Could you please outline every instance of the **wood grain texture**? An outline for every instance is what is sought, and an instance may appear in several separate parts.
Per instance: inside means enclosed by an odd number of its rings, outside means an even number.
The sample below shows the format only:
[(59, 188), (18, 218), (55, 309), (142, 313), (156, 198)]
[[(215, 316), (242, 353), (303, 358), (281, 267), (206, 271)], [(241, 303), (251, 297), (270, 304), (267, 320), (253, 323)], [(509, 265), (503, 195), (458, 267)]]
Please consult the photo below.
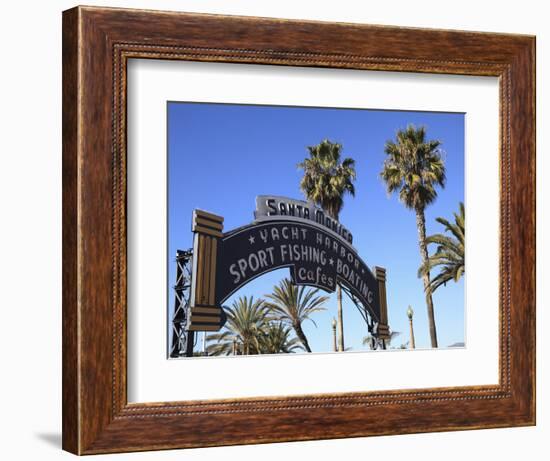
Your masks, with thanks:
[(77, 144), (78, 134), (78, 29), (78, 11), (72, 10), (65, 15), (63, 20), (62, 71), (62, 96), (63, 102), (62, 137), (62, 190), (62, 244), (62, 328), (63, 332), (62, 343), (62, 390), (63, 412), (62, 428), (63, 448), (74, 453), (80, 451), (78, 438), (79, 422), (78, 402), (79, 392), (78, 372), (79, 368), (78, 357), (78, 250), (77, 246), (78, 190), (78, 148)]
[[(79, 7), (63, 13), (63, 449), (82, 454), (236, 444), (529, 425), (535, 422), (535, 38), (526, 36), (404, 28), (98, 8)], [(126, 62), (131, 58), (164, 59), (379, 70), (498, 76), (500, 81), (501, 239), (499, 385), (449, 388), (207, 401), (128, 404), (126, 395)]]

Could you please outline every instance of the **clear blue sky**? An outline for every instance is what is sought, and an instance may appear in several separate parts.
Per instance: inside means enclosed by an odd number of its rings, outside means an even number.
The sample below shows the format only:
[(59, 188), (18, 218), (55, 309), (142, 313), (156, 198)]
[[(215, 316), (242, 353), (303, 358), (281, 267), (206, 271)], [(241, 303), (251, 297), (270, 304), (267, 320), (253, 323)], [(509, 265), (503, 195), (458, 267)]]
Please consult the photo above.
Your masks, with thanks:
[[(402, 332), (392, 345), (397, 346), (409, 339), (406, 309), (410, 303), (414, 310), (415, 339), (417, 347), (429, 347), (429, 334), (422, 282), (416, 275), (420, 260), (414, 211), (406, 210), (395, 195), (388, 196), (379, 174), (385, 157), (384, 144), (389, 139), (394, 139), (396, 131), (409, 123), (426, 126), (428, 137), (441, 140), (448, 177), (445, 189), (439, 189), (438, 200), (426, 209), (427, 234), (443, 232), (442, 226), (434, 220), (439, 215), (450, 219), (464, 197), (464, 114), (448, 113), (237, 105), (170, 102), (168, 106), (168, 230), (168, 258), (169, 262), (168, 303), (173, 309), (175, 270), (174, 257), (177, 249), (186, 249), (192, 246), (191, 220), (193, 208), (199, 208), (224, 216), (224, 229), (228, 230), (252, 222), (256, 195), (277, 195), (300, 199), (304, 198), (299, 188), (301, 173), (295, 166), (307, 156), (307, 146), (316, 144), (326, 138), (343, 145), (343, 157), (355, 158), (357, 175), (355, 198), (347, 195), (339, 220), (354, 234), (354, 245), (365, 262), (370, 266), (378, 265), (386, 268), (389, 320), (392, 330)], [(464, 340), (464, 280), (441, 288), (433, 295), (440, 348)], [(304, 329), (314, 352), (329, 352), (332, 347), (331, 319), (336, 316), (336, 297), (333, 293), (327, 311), (315, 315), (316, 327), (309, 321)], [(344, 323), (346, 346), (356, 350), (366, 349), (361, 340), (367, 333), (366, 326), (353, 304), (344, 296)], [(244, 294), (259, 297), (269, 292), (280, 279), (288, 275), (288, 269), (281, 269), (256, 279), (232, 296), (225, 304)]]

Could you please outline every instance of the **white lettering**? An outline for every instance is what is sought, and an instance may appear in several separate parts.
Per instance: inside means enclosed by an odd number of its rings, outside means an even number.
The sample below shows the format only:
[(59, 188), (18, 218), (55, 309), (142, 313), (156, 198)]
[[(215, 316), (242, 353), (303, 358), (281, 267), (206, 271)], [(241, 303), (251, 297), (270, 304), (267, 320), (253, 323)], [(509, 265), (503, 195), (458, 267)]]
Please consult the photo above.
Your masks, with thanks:
[(234, 284), (237, 284), (240, 280), (241, 277), (239, 273), (236, 268), (236, 264), (232, 264), (229, 269), (230, 274), (231, 274), (235, 276), (235, 278), (233, 281)]
[(250, 254), (248, 260), (249, 268), (254, 272), (256, 272), (258, 269), (260, 265), (259, 260), (255, 253), (251, 253), (253, 254)]
[(289, 238), (288, 229), (289, 228), (285, 226), (281, 229), (281, 233), (283, 237), (283, 238), (288, 240)]
[(247, 263), (245, 259), (242, 258), (237, 261), (237, 263), (239, 268), (243, 279), (244, 278), (246, 277), (245, 272), (247, 268)]

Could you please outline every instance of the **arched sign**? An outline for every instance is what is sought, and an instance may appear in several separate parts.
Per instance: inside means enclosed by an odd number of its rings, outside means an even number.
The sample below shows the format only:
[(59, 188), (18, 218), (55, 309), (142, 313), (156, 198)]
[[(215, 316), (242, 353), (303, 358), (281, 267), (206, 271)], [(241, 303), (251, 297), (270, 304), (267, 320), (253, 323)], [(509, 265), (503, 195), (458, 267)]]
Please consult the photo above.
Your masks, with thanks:
[(349, 244), (314, 224), (287, 220), (273, 220), (268, 222), (258, 222), (227, 233), (218, 243), (218, 254), (216, 268), (216, 300), (220, 305), (237, 290), (262, 274), (288, 266), (293, 284), (315, 286), (329, 292), (334, 292), (338, 283), (345, 285), (370, 311), (378, 323), (380, 319), (378, 282), (368, 267)]
[(256, 220), (249, 225), (223, 233), (223, 218), (201, 210), (193, 211), (193, 230), (195, 234), (193, 252), (190, 303), (190, 314), (188, 318), (188, 329), (192, 331), (218, 331), (225, 321), (222, 305), (232, 294), (254, 279), (273, 270), (288, 267), (293, 284), (318, 287), (328, 292), (334, 292), (338, 284), (342, 285), (369, 313), (377, 327), (376, 334), (385, 336), (388, 330), (387, 323), (385, 284), (385, 269), (375, 268), (374, 274), (357, 253), (351, 244), (352, 236), (350, 232), (334, 220), (329, 219), (310, 203), (279, 197), (261, 196), (257, 198)]

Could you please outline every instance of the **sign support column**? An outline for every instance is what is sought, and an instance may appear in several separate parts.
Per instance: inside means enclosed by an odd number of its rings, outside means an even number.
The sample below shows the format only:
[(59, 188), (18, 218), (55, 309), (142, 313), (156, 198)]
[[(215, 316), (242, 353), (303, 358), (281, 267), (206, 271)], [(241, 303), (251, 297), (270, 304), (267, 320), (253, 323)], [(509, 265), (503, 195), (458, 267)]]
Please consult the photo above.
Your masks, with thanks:
[(388, 322), (387, 307), (386, 284), (386, 269), (381, 267), (375, 266), (374, 268), (375, 276), (378, 282), (379, 291), (380, 313), (380, 321), (378, 325), (377, 334), (379, 339), (383, 341), (384, 349), (386, 348), (386, 340), (390, 339), (390, 334)]
[(219, 331), (222, 326), (222, 320), (223, 314), (221, 306), (217, 306), (215, 297), (216, 289), (216, 269), (218, 245), (218, 241), (223, 235), (223, 217), (218, 216), (201, 210), (194, 210), (192, 229), (194, 233), (193, 260), (193, 276), (191, 285), (190, 306), (190, 314), (188, 318), (188, 331)]

